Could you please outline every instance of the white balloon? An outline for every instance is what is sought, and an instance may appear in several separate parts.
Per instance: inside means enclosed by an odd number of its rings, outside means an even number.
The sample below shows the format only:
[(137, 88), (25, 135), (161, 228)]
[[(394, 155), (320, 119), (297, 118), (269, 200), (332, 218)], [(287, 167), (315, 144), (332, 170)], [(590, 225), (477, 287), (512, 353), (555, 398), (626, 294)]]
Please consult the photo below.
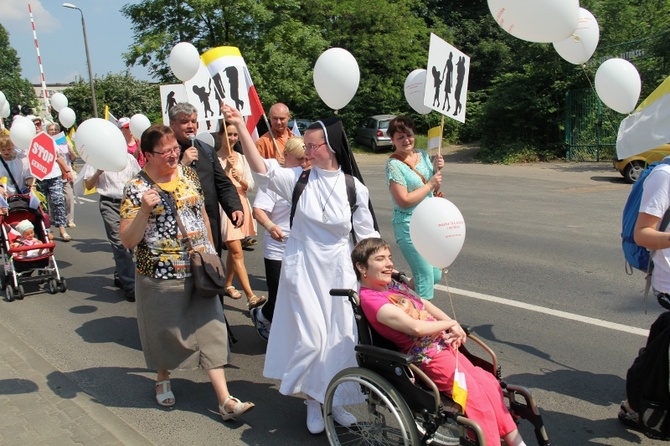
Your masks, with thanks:
[(1, 91), (0, 92), (0, 109), (4, 108), (4, 105), (7, 103), (5, 94)]
[(464, 219), (459, 209), (451, 202), (443, 198), (432, 197), (424, 200), (414, 209), (410, 222), (410, 237), (415, 248), (430, 264), (441, 269), (449, 267), (459, 254), (464, 243), (466, 230)]
[(540, 42), (549, 43), (563, 40), (569, 37), (577, 27), (579, 22), (579, 0), (488, 0), (488, 6), (493, 17), (496, 21), (506, 32), (520, 39), (532, 42)]
[(79, 154), (83, 160), (94, 168), (106, 171), (118, 172), (123, 170), (126, 166), (127, 162), (127, 148), (125, 138), (119, 128), (114, 124), (107, 120), (99, 118), (90, 118), (79, 125), (76, 134), (76, 143)]
[(13, 120), (10, 130), (10, 138), (15, 146), (27, 153), (30, 147), (32, 139), (36, 136), (36, 128), (31, 119), (23, 116), (19, 116)]
[(57, 112), (59, 112), (70, 104), (66, 96), (63, 93), (57, 92), (52, 95), (50, 100), (52, 108)]
[(0, 117), (5, 118), (9, 117), (10, 113), (10, 105), (8, 101), (5, 101), (1, 109), (0, 110)]
[(169, 64), (175, 77), (176, 77), (183, 82), (185, 82), (193, 78), (197, 72), (200, 66), (200, 56), (197, 49), (190, 42), (180, 42), (172, 48), (169, 58)]
[(349, 103), (354, 96), (358, 88), (360, 79), (360, 72), (358, 64), (353, 55), (346, 50), (341, 48), (330, 48), (321, 54), (317, 60), (315, 65), (313, 74), (314, 84), (318, 94), (325, 104), (330, 108), (334, 110), (340, 110)]
[(426, 115), (432, 111), (431, 107), (425, 106), (423, 102), (425, 91), (426, 69), (416, 69), (407, 76), (404, 85), (404, 91), (405, 97), (410, 106), (418, 113)]
[(59, 112), (59, 121), (64, 128), (69, 128), (73, 126), (76, 120), (76, 116), (75, 111), (68, 107), (63, 107)]
[(135, 114), (130, 118), (130, 122), (129, 126), (131, 133), (135, 138), (140, 139), (145, 130), (151, 126), (151, 122), (145, 115), (141, 114)]
[(586, 63), (592, 56), (599, 42), (599, 27), (597, 21), (591, 12), (583, 8), (580, 8), (580, 14), (579, 25), (571, 36), (564, 40), (558, 42), (554, 42), (553, 45), (556, 51), (562, 58), (571, 63), (577, 65)]
[(207, 132), (202, 132), (197, 134), (196, 139), (214, 148), (215, 142), (214, 138), (211, 133)]
[(622, 114), (627, 114), (631, 112), (635, 109), (641, 90), (641, 81), (639, 73), (633, 64), (626, 60), (618, 58), (612, 58), (601, 64), (596, 73), (595, 78), (595, 85), (596, 91), (601, 101), (610, 108)]

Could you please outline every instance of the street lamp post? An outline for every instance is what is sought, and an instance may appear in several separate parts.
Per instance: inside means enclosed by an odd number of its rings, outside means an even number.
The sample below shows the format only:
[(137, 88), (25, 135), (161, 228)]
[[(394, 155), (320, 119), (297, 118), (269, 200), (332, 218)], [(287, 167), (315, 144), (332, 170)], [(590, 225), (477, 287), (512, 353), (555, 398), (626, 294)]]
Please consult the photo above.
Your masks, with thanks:
[(81, 15), (82, 24), (86, 56), (89, 75), (89, 79), (93, 112), (94, 117), (98, 118), (97, 106), (94, 86), (94, 82), (89, 51), (87, 37), (85, 22), (83, 12), (80, 8), (75, 5), (71, 3), (63, 3), (62, 6), (71, 9), (75, 9), (79, 11)]

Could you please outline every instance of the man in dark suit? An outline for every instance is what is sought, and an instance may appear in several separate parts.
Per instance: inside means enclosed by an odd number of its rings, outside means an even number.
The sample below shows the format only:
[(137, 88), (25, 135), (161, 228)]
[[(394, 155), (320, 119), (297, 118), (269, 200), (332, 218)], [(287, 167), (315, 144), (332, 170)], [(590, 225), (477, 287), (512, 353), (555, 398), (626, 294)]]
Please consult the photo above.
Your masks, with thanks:
[(174, 132), (181, 149), (180, 162), (184, 165), (191, 166), (197, 171), (201, 184), (205, 201), (205, 208), (210, 221), (215, 248), (220, 255), (222, 248), (220, 214), (219, 209), (219, 203), (228, 217), (237, 228), (243, 224), (244, 218), (243, 208), (235, 187), (225, 173), (213, 148), (195, 138), (197, 131), (197, 109), (189, 103), (178, 103), (169, 110), (170, 126)]

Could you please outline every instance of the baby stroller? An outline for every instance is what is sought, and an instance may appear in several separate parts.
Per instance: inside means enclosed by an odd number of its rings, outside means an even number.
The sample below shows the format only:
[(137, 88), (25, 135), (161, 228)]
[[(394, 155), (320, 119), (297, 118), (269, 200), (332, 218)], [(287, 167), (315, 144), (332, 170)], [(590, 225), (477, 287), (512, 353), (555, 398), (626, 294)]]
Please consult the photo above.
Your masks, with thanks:
[[(60, 274), (54, 254), (55, 244), (48, 238), (49, 216), (43, 212), (41, 207), (30, 207), (30, 195), (11, 195), (7, 200), (9, 206), (7, 215), (0, 216), (0, 249), (3, 267), (0, 273), (0, 285), (5, 292), (4, 299), (8, 302), (18, 299), (23, 299), (25, 292), (23, 285), (28, 282), (45, 283), (50, 294), (65, 292), (67, 288), (66, 281)], [(35, 236), (41, 243), (36, 245), (28, 246), (11, 247), (12, 243), (20, 236), (12, 227), (23, 220), (29, 220), (34, 226)]]
[[(369, 324), (361, 308), (358, 294), (355, 290), (343, 289), (334, 289), (329, 293), (334, 296), (347, 296), (353, 308), (359, 337), (358, 344), (355, 348), (358, 365), (339, 372), (331, 381), (327, 388), (323, 407), (326, 433), (331, 445), (352, 444), (379, 445), (449, 445), (482, 446), (486, 445), (480, 426), (463, 413), (460, 406), (445, 394), (440, 393), (434, 382), (410, 360), (408, 355), (398, 352), (396, 346), (375, 332)], [(500, 383), (511, 414), (515, 420), (526, 419), (533, 425), (536, 438), (540, 446), (550, 445), (542, 418), (528, 389), (504, 383), (501, 379), (501, 370), (494, 352), (475, 336), (465, 330), (470, 341), (483, 349), (490, 357), (490, 362), (473, 355), (462, 345), (459, 350), (474, 364), (495, 375)], [(337, 424), (332, 415), (332, 408), (344, 401), (358, 401), (345, 404), (344, 408), (356, 418), (357, 422), (347, 427)], [(407, 283), (406, 277), (400, 274), (399, 279)]]

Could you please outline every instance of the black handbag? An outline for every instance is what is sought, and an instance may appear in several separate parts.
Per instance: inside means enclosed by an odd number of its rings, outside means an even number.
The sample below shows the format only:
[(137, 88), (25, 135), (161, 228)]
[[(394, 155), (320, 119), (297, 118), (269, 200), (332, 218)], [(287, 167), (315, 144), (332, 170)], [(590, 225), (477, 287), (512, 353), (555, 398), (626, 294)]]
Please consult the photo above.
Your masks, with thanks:
[(200, 296), (211, 298), (216, 296), (225, 294), (225, 268), (221, 259), (218, 254), (207, 253), (194, 250), (187, 232), (177, 211), (173, 196), (161, 188), (142, 171), (143, 176), (149, 183), (154, 185), (159, 194), (169, 206), (181, 232), (187, 249), (190, 262), (190, 269), (194, 279), (196, 290)]

